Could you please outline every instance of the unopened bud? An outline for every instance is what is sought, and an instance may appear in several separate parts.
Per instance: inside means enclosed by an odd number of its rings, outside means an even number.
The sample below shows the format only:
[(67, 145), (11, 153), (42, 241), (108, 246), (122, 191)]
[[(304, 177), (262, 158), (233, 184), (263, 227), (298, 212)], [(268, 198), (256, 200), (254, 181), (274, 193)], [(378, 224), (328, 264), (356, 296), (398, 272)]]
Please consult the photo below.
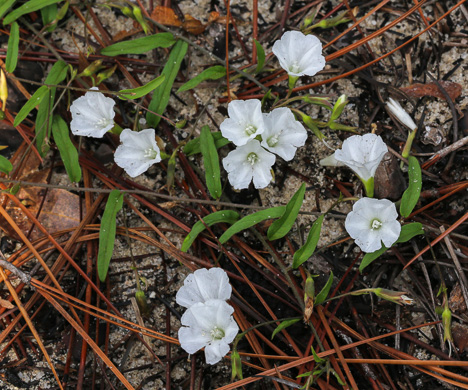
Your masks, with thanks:
[(80, 76), (83, 77), (90, 77), (101, 69), (103, 68), (101, 59), (97, 60), (96, 60), (93, 62), (81, 72)]
[(444, 342), (447, 340), (452, 341), (454, 341), (453, 340), (451, 332), (451, 324), (452, 314), (449, 308), (447, 307), (443, 310), (442, 317), (442, 323), (444, 330)]
[(337, 120), (340, 116), (345, 107), (348, 102), (347, 98), (348, 97), (344, 94), (339, 97), (334, 106), (332, 112), (330, 120), (333, 121)]
[(394, 291), (381, 288), (375, 288), (377, 289), (373, 289), (374, 294), (381, 298), (395, 303), (401, 305), (412, 305), (414, 301), (410, 298), (407, 296), (405, 292)]
[(310, 275), (309, 274), (306, 280), (304, 292), (305, 292), (304, 297), (304, 301), (305, 305), (304, 310), (304, 322), (308, 322), (313, 312), (314, 307), (315, 291), (314, 281), (312, 276)]
[(149, 308), (145, 294), (142, 290), (137, 290), (135, 294), (135, 297), (141, 314), (144, 315), (148, 314), (150, 312)]
[(8, 88), (7, 84), (6, 77), (2, 69), (0, 69), (0, 99), (2, 102), (2, 110), (5, 111), (7, 99), (8, 97)]
[(241, 380), (243, 379), (242, 370), (242, 362), (239, 354), (237, 350), (233, 350), (231, 354), (232, 377), (232, 381), (236, 378), (237, 378)]

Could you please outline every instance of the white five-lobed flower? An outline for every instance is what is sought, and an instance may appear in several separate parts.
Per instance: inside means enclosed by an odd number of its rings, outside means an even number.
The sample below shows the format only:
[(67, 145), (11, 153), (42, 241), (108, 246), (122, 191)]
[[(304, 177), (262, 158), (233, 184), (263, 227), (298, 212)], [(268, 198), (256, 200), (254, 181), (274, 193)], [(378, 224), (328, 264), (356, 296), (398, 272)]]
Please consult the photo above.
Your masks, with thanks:
[(358, 135), (352, 136), (346, 139), (343, 143), (341, 150), (336, 150), (334, 154), (335, 160), (347, 166), (354, 171), (361, 180), (366, 181), (375, 175), (376, 170), (385, 154), (388, 152), (388, 148), (380, 136), (370, 133), (362, 136)]
[(411, 130), (413, 130), (417, 128), (417, 126), (411, 117), (403, 108), (398, 102), (391, 98), (389, 98), (389, 100), (386, 104), (391, 113), (397, 118), (400, 122)]
[(325, 66), (325, 59), (322, 53), (322, 45), (319, 39), (312, 35), (305, 35), (301, 32), (297, 31), (288, 31), (283, 34), (281, 38), (274, 43), (272, 50), (277, 57), (281, 66), (290, 76), (297, 77), (305, 75), (312, 76), (322, 70)]
[(235, 150), (231, 151), (223, 160), (224, 169), (228, 172), (228, 180), (235, 189), (242, 189), (247, 188), (252, 180), (256, 188), (264, 188), (269, 184), (272, 179), (272, 175), (270, 171), (276, 159), (275, 155), (262, 148), (258, 140), (253, 140), (242, 146), (238, 146)]
[(152, 165), (161, 161), (160, 151), (155, 139), (155, 129), (146, 129), (139, 132), (136, 132), (129, 129), (124, 129), (120, 136), (121, 145), (119, 145), (114, 154), (114, 159), (117, 165), (124, 169), (127, 174), (132, 177), (136, 177), (144, 172)]
[(182, 327), (179, 329), (178, 336), (181, 346), (187, 353), (192, 354), (204, 347), (205, 349), (205, 356), (207, 364), (216, 364), (228, 353), (230, 349), (229, 345), (237, 335), (239, 328), (232, 316), (234, 309), (223, 300), (216, 299), (214, 300), (209, 300), (204, 303), (198, 302), (188, 308), (181, 318)]
[(236, 145), (240, 147), (264, 132), (264, 121), (261, 109), (261, 102), (257, 99), (252, 99), (250, 100), (235, 100), (230, 102), (228, 106), (228, 112), (229, 118), (227, 118), (221, 123), (220, 127), (222, 135)]
[(398, 215), (394, 203), (386, 199), (362, 198), (355, 203), (352, 211), (346, 216), (345, 225), (346, 230), (363, 252), (369, 253), (377, 251), (382, 247), (382, 243), (389, 248), (399, 237), (401, 230), (401, 226), (397, 219)]
[(268, 114), (264, 114), (265, 129), (261, 136), (262, 140), (261, 145), (268, 150), (280, 156), (286, 161), (292, 160), (296, 152), (297, 148), (304, 145), (307, 138), (307, 132), (300, 122), (296, 120), (292, 111), (288, 108), (283, 107), (275, 109)]
[[(113, 99), (106, 97), (100, 92), (87, 92), (85, 95), (80, 97), (74, 101), (70, 108), (72, 119), (70, 126), (72, 133), (76, 135), (92, 137), (98, 138), (102, 138), (106, 132), (112, 129), (114, 125), (114, 115), (115, 117), (114, 107), (115, 103)], [(90, 91), (98, 91), (98, 87), (92, 87)]]
[(177, 293), (176, 298), (176, 302), (181, 306), (188, 308), (197, 303), (202, 303), (214, 299), (227, 300), (231, 297), (232, 289), (229, 283), (229, 279), (225, 271), (220, 268), (214, 267), (209, 270), (204, 268), (195, 271), (186, 277), (184, 284)]

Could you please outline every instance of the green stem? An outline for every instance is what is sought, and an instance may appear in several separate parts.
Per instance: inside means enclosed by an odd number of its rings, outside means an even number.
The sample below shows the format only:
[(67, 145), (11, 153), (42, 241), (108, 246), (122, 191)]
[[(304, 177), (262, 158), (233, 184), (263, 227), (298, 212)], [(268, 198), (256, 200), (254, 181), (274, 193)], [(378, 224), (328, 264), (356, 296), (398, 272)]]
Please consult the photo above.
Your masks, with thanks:
[(411, 149), (413, 141), (416, 135), (417, 129), (418, 128), (414, 128), (408, 135), (408, 137), (403, 150), (402, 155), (403, 158), (408, 159)]

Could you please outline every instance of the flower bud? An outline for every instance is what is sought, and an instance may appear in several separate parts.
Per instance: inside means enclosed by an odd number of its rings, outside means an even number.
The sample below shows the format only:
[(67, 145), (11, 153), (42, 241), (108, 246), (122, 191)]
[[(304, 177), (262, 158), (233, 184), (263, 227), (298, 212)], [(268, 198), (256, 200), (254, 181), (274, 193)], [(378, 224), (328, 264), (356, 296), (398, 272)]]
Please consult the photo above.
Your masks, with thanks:
[(330, 121), (334, 121), (338, 119), (340, 116), (345, 107), (348, 102), (347, 98), (348, 97), (344, 94), (339, 97), (334, 106), (332, 112), (331, 116)]
[(8, 89), (7, 84), (6, 77), (2, 69), (0, 69), (0, 99), (2, 102), (2, 110), (5, 111), (7, 99), (8, 97)]
[(101, 69), (103, 68), (101, 59), (97, 60), (96, 60), (93, 62), (81, 72), (80, 76), (83, 77), (90, 77)]
[(450, 309), (447, 307), (445, 307), (442, 313), (442, 323), (444, 330), (444, 343), (446, 340), (453, 341), (452, 335), (451, 332), (451, 323), (452, 315)]
[(374, 294), (381, 298), (395, 303), (401, 305), (412, 305), (414, 300), (408, 297), (407, 297), (405, 292), (394, 291), (381, 288), (375, 288), (377, 289), (373, 289)]
[(231, 359), (232, 375), (232, 379), (233, 381), (236, 377), (240, 380), (244, 379), (243, 378), (242, 371), (242, 362), (239, 354), (237, 350), (233, 350), (231, 354)]
[(390, 100), (386, 103), (387, 107), (390, 111), (395, 117), (398, 121), (407, 127), (411, 130), (417, 129), (417, 126), (411, 117), (402, 107), (399, 103), (391, 98), (388, 99)]
[(307, 322), (310, 318), (313, 312), (315, 295), (315, 289), (313, 277), (309, 274), (306, 280), (304, 292), (305, 292), (304, 297), (304, 301), (305, 305), (304, 310), (304, 322)]
[(137, 290), (135, 294), (136, 301), (141, 314), (144, 315), (148, 314), (150, 312), (146, 297), (144, 291), (140, 290)]

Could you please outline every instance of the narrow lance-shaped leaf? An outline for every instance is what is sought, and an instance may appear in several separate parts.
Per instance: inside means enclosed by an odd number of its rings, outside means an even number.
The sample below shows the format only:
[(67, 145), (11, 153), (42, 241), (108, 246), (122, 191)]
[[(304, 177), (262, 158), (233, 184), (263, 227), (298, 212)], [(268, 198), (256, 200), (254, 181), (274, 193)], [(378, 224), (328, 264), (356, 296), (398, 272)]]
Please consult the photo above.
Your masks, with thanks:
[(162, 75), (142, 86), (132, 89), (121, 90), (118, 96), (120, 98), (123, 100), (128, 99), (137, 99), (142, 97), (146, 95), (151, 92), (162, 84), (166, 76)]
[[(36, 141), (36, 146), (40, 154), (43, 156), (48, 152), (49, 148), (45, 141), (46, 137), (50, 136), (50, 132), (52, 121), (52, 110), (54, 105), (56, 92), (56, 87), (51, 87), (46, 96), (39, 105), (35, 123)], [(45, 81), (45, 84), (50, 85), (57, 85), (63, 81), (67, 77), (68, 66), (66, 62), (62, 61), (57, 61), (52, 67)]]
[(215, 199), (219, 199), (222, 193), (222, 189), (220, 175), (219, 157), (217, 151), (213, 137), (208, 126), (203, 126), (201, 130), (200, 141), (201, 148), (205, 170), (205, 177), (207, 186), (211, 196)]
[(265, 52), (262, 46), (258, 41), (254, 39), (255, 47), (256, 45), (257, 55), (257, 66), (255, 72), (256, 73), (258, 73), (263, 69), (265, 61)]
[(81, 169), (79, 163), (78, 153), (74, 145), (70, 139), (68, 126), (64, 119), (58, 115), (54, 115), (53, 119), (52, 130), (53, 136), (66, 170), (71, 182), (79, 182), (81, 179)]
[(284, 237), (291, 229), (297, 217), (303, 202), (305, 193), (305, 184), (303, 183), (297, 192), (293, 196), (286, 207), (286, 210), (282, 217), (273, 223), (268, 229), (267, 234), (269, 240), (275, 240)]
[(44, 98), (47, 94), (48, 90), (48, 86), (42, 86), (35, 92), (21, 109), (18, 113), (15, 119), (13, 124), (15, 127), (19, 125), (36, 106), (39, 105)]
[(12, 73), (16, 69), (19, 51), (19, 25), (14, 21), (11, 25), (10, 34), (8, 41), (7, 52), (5, 63), (5, 65), (7, 72)]
[(0, 18), (2, 18), (4, 14), (8, 11), (15, 2), (17, 0), (3, 0), (1, 4), (0, 5)]
[[(403, 225), (399, 237), (395, 243), (403, 243), (408, 241), (414, 237), (418, 235), (425, 234), (421, 223), (415, 223), (417, 222)], [(388, 248), (383, 245), (382, 244), (382, 248), (374, 252), (370, 253), (366, 253), (361, 262), (359, 269), (361, 273), (366, 267), (383, 254)]]
[[(188, 142), (187, 143), (183, 149), (184, 153), (188, 156), (190, 156), (201, 153), (200, 138), (201, 137), (198, 137), (193, 139)], [(218, 149), (228, 144), (230, 141), (222, 136), (221, 132), (211, 132), (212, 136), (214, 140), (216, 148)]]
[(315, 298), (315, 302), (314, 300), (315, 305), (319, 305), (326, 300), (332, 285), (333, 281), (333, 272), (331, 272), (331, 273), (328, 280), (326, 284), (320, 292)]
[(148, 112), (146, 117), (148, 125), (155, 129), (162, 117), (151, 113), (154, 112), (157, 114), (162, 115), (166, 108), (169, 101), (171, 89), (189, 45), (183, 41), (178, 41), (172, 49), (166, 64), (162, 72), (165, 77), (165, 79), (161, 87), (156, 90), (154, 94), (151, 102), (148, 108)]
[(273, 339), (277, 333), (278, 333), (284, 329), (300, 321), (301, 319), (299, 318), (295, 318), (297, 319), (293, 319), (282, 321), (279, 326), (276, 327), (272, 334), (271, 339)]
[(286, 210), (286, 206), (279, 206), (259, 211), (245, 217), (235, 223), (225, 231), (223, 235), (219, 239), (220, 243), (223, 244), (229, 240), (232, 236), (257, 224), (265, 220), (269, 219), (278, 218), (282, 216)]
[(418, 202), (420, 195), (422, 183), (421, 170), (417, 159), (413, 156), (409, 156), (408, 161), (409, 165), (408, 169), (409, 179), (409, 185), (407, 189), (403, 194), (401, 201), (400, 208), (400, 214), (405, 218), (409, 216)]
[(97, 263), (98, 273), (100, 279), (103, 283), (106, 278), (115, 243), (116, 229), (116, 216), (123, 206), (123, 193), (117, 190), (113, 190), (110, 194), (102, 217), (99, 238), (99, 247)]
[(239, 215), (236, 211), (227, 210), (225, 211), (219, 211), (211, 214), (203, 218), (203, 221), (199, 221), (194, 224), (191, 231), (185, 238), (180, 251), (186, 252), (190, 247), (199, 234), (205, 230), (207, 226), (211, 226), (217, 223), (227, 223), (232, 224), (239, 219)]
[(135, 39), (129, 41), (119, 42), (102, 49), (101, 52), (102, 55), (110, 56), (114, 56), (128, 54), (143, 54), (156, 48), (166, 48), (171, 46), (176, 42), (172, 34), (167, 32), (164, 32), (149, 36)]
[(41, 9), (51, 4), (55, 4), (63, 0), (31, 0), (9, 13), (3, 20), (3, 24), (6, 25), (11, 23), (20, 17), (24, 15)]
[(307, 239), (305, 244), (298, 250), (294, 254), (292, 267), (295, 269), (297, 268), (308, 259), (311, 257), (315, 250), (320, 237), (321, 229), (324, 217), (324, 215), (320, 215), (316, 221), (313, 224), (311, 228)]
[(46, 31), (50, 32), (54, 31), (57, 26), (57, 23), (52, 24), (50, 23), (54, 22), (57, 17), (58, 13), (58, 8), (57, 4), (52, 4), (48, 6), (41, 9), (41, 15), (44, 26), (48, 25), (50, 26), (46, 28)]
[(0, 171), (4, 173), (8, 174), (12, 171), (13, 167), (11, 163), (8, 159), (1, 155), (0, 156)]
[(189, 90), (195, 88), (197, 85), (206, 80), (216, 80), (221, 78), (226, 75), (226, 67), (219, 65), (217, 65), (204, 70), (201, 73), (184, 84), (178, 89), (177, 93)]

